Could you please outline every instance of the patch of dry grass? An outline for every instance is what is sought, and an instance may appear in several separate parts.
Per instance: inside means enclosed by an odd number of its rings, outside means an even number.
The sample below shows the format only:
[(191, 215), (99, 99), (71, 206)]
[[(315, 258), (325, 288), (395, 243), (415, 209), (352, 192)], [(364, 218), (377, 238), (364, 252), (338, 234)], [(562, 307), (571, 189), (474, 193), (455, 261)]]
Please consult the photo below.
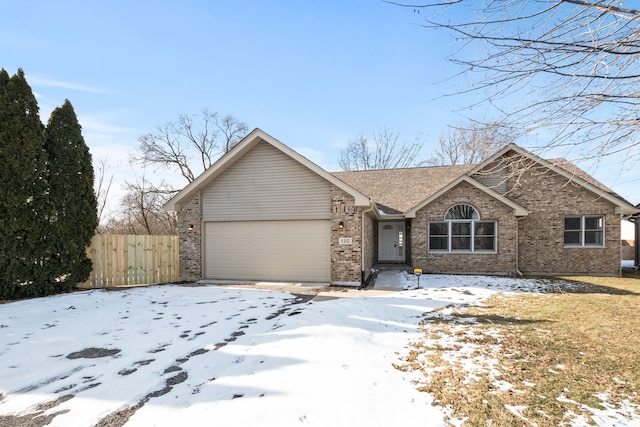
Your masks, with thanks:
[[(635, 278), (571, 277), (572, 285), (559, 284), (558, 292), (544, 295), (522, 294), (494, 297), (480, 307), (461, 307), (427, 314), (423, 322), (425, 338), (413, 344), (399, 369), (423, 372), (424, 380), (419, 382), (420, 389), (433, 395), (436, 404), (450, 408), (454, 419), (465, 420), (463, 425), (483, 425), (502, 426), (527, 425), (548, 426), (569, 425), (572, 417), (580, 416), (592, 423), (594, 411), (628, 402), (625, 409), (640, 410), (640, 280)], [(640, 417), (640, 413), (627, 414), (628, 419)]]

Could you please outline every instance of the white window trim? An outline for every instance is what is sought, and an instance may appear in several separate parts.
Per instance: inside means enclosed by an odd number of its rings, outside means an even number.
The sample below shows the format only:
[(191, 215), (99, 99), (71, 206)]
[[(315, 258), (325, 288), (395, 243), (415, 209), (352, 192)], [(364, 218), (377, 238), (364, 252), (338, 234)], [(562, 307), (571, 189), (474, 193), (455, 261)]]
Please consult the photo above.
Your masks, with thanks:
[[(606, 245), (606, 215), (598, 214), (593, 215), (568, 215), (563, 218), (563, 228), (564, 226), (564, 220), (567, 218), (580, 218), (580, 243), (574, 244), (568, 244), (564, 242), (564, 233), (567, 229), (563, 229), (563, 239), (564, 247), (569, 248), (604, 248)], [(586, 231), (585, 224), (586, 218), (602, 218), (602, 244), (587, 244), (585, 237)], [(576, 229), (571, 231), (577, 231)]]
[[(464, 253), (487, 254), (497, 254), (498, 223), (494, 220), (470, 219), (466, 219), (464, 220), (453, 220), (433, 221), (429, 221), (427, 225), (427, 234), (428, 248), (429, 252), (440, 253)], [(475, 222), (492, 222), (494, 225), (494, 233), (493, 237), (494, 245), (494, 250), (475, 250)], [(471, 233), (470, 237), (471, 241), (471, 249), (452, 249), (452, 223), (471, 223)], [(431, 240), (430, 227), (430, 223), (447, 223), (448, 234), (447, 237), (447, 249), (432, 249), (430, 245)]]

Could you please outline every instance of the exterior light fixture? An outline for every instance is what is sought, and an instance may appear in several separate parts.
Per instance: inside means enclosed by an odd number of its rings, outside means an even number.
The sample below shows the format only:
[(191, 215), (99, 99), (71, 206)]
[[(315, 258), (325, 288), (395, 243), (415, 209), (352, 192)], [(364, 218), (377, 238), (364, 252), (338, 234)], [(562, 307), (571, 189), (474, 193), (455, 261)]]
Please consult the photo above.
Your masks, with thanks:
[(194, 225), (192, 224), (190, 224), (188, 230), (189, 232), (193, 232), (194, 230)]
[(340, 221), (338, 225), (340, 229), (343, 229), (344, 227), (344, 222), (342, 221)]

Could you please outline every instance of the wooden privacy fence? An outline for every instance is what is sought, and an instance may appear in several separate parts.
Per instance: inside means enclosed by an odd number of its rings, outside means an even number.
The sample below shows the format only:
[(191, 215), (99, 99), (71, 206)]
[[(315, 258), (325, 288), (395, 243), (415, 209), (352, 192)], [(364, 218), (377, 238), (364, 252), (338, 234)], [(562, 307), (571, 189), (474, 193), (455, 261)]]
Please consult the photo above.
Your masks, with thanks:
[(80, 284), (80, 288), (97, 288), (146, 284), (155, 284), (179, 281), (179, 266), (178, 235), (117, 235), (99, 234), (94, 236), (87, 250), (88, 257), (92, 260), (93, 268), (91, 275), (87, 282)]
[(634, 260), (635, 258), (635, 241), (633, 240), (622, 240), (621, 255), (621, 259), (624, 260)]

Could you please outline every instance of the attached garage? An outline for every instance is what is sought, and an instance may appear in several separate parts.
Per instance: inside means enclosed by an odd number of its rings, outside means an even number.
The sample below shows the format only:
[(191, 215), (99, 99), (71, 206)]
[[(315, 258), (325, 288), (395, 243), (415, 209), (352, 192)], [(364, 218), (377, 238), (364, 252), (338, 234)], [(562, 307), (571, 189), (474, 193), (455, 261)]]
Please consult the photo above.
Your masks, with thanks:
[[(419, 168), (330, 173), (259, 129), (255, 130), (165, 204), (165, 211), (176, 212), (179, 236), (181, 280), (220, 279), (289, 281), (358, 285), (365, 282), (376, 261), (409, 262), (418, 268), (457, 273), (510, 273), (514, 270), (537, 272), (620, 274), (619, 215), (638, 215), (640, 211), (574, 166), (556, 165), (511, 143), (478, 165), (446, 168)], [(471, 201), (480, 205), (478, 210), (501, 224), (497, 251), (481, 251), (476, 254), (430, 254), (427, 223), (441, 222), (450, 206)], [(598, 215), (607, 218), (606, 245), (584, 249), (581, 265), (566, 264), (569, 249), (563, 244), (563, 218), (567, 215)], [(512, 159), (513, 153), (551, 172), (539, 180), (532, 178), (528, 186), (520, 187), (511, 196), (503, 195), (491, 176), (486, 180), (483, 172)], [(557, 192), (571, 204), (558, 205), (557, 212), (548, 211), (529, 203), (526, 209), (513, 200), (531, 201), (539, 185)], [(518, 233), (518, 223), (531, 212), (544, 216), (556, 224), (541, 242), (539, 234)], [(515, 256), (526, 247), (532, 256)], [(545, 207), (553, 205), (552, 200), (542, 201)], [(554, 253), (541, 249), (554, 246)], [(411, 220), (411, 237), (406, 220)], [(517, 233), (520, 240), (510, 238)]]
[(330, 186), (327, 181), (267, 143), (263, 142), (256, 145), (202, 190), (204, 236), (203, 247), (203, 270), (205, 279), (218, 279), (323, 282), (330, 282)]
[(209, 222), (205, 223), (205, 277), (223, 279), (319, 282), (330, 282), (330, 229), (329, 220), (289, 220), (287, 221), (255, 221)]
[[(256, 129), (164, 205), (165, 209), (177, 213), (180, 242), (180, 280), (220, 279), (231, 280), (361, 284), (361, 271), (366, 267), (361, 260), (363, 226), (362, 209), (372, 210), (369, 198), (259, 129)], [(373, 248), (368, 253), (373, 259)]]

